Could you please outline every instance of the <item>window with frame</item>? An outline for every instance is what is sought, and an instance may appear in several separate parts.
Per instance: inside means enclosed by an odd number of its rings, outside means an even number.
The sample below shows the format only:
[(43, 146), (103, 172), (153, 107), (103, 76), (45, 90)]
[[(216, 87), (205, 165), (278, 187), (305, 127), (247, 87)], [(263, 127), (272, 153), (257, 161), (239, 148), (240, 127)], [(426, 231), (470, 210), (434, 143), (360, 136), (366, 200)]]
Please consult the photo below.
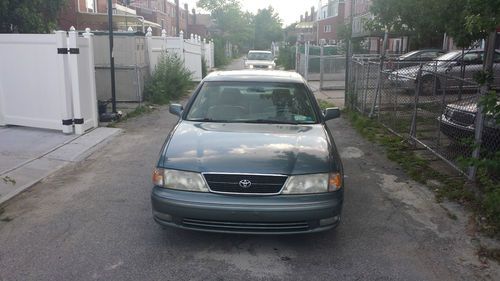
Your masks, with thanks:
[(331, 25), (325, 25), (324, 28), (324, 32), (327, 33), (331, 32)]

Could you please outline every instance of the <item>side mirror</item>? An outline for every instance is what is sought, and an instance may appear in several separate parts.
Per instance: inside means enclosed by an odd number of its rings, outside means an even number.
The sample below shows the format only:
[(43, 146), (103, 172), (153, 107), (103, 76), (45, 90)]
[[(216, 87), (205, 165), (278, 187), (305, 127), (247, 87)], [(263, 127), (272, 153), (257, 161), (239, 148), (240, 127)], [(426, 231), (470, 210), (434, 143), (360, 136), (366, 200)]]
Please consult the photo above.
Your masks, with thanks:
[(169, 107), (169, 112), (172, 114), (176, 115), (180, 117), (182, 113), (183, 109), (183, 106), (180, 104), (171, 104)]
[(340, 117), (340, 109), (337, 107), (333, 107), (335, 108), (326, 108), (324, 112), (324, 117), (325, 121), (332, 120), (330, 119), (335, 119)]

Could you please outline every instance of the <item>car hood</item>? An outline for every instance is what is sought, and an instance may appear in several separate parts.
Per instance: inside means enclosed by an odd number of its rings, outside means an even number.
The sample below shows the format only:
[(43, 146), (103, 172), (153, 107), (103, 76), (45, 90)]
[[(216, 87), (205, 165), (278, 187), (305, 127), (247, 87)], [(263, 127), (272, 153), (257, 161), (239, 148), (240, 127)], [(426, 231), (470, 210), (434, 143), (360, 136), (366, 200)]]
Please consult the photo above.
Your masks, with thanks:
[(290, 175), (329, 172), (334, 164), (330, 159), (332, 144), (322, 124), (306, 125), (256, 124), (228, 123), (214, 123), (181, 121), (169, 137), (160, 159), (159, 165), (167, 168), (198, 172), (253, 173)]
[(269, 66), (270, 65), (274, 65), (275, 63), (274, 61), (258, 60), (246, 60), (245, 63), (247, 65), (265, 65)]

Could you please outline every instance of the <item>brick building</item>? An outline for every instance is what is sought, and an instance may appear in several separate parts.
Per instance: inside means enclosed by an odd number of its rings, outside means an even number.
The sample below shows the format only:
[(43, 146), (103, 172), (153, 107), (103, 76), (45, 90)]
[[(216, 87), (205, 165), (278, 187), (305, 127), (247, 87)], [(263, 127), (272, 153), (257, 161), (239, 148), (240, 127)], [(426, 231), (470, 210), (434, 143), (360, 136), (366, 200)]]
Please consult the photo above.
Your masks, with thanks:
[(339, 31), (344, 24), (344, 15), (345, 11), (344, 4), (344, 0), (331, 0), (326, 4), (322, 5), (320, 0), (320, 8), (318, 9), (317, 28), (317, 38), (318, 42), (324, 42), (327, 44), (337, 44), (340, 39), (339, 36)]
[[(108, 30), (108, 9), (107, 0), (68, 0), (66, 5), (61, 11), (58, 18), (58, 28), (65, 30), (68, 30), (72, 25), (78, 30), (83, 30), (88, 27), (94, 30), (100, 30), (104, 31)], [(126, 1), (116, 0), (112, 0), (113, 7), (113, 29), (117, 31), (127, 31), (129, 27), (136, 31), (142, 31), (150, 26), (156, 29), (160, 29), (160, 25), (137, 14), (136, 10), (125, 5)]]

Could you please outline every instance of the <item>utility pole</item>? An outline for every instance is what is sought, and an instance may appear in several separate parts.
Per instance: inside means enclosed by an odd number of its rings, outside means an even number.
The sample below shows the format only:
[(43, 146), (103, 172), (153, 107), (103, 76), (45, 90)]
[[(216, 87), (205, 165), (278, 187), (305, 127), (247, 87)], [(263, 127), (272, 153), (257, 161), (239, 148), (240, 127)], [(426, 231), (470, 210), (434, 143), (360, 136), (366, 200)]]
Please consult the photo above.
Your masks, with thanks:
[(111, 86), (111, 93), (112, 109), (112, 113), (116, 113), (116, 100), (115, 79), (115, 69), (114, 60), (113, 47), (114, 49), (113, 42), (113, 22), (112, 18), (113, 14), (112, 0), (108, 0), (108, 20), (109, 40), (109, 44), (110, 64)]
[(175, 0), (176, 10), (176, 32), (178, 38), (180, 34), (180, 13), (179, 0)]
[(350, 10), (350, 14), (349, 33), (349, 37), (346, 43), (346, 55), (345, 86), (345, 98), (347, 101), (347, 95), (349, 91), (349, 82), (350, 76), (349, 77), (350, 68), (350, 64), (349, 66), (350, 60), (351, 55), (352, 57), (352, 52), (351, 48), (352, 42), (351, 44), (353, 29), (353, 20), (354, 12), (355, 0), (350, 0), (350, 5), (351, 3)]

